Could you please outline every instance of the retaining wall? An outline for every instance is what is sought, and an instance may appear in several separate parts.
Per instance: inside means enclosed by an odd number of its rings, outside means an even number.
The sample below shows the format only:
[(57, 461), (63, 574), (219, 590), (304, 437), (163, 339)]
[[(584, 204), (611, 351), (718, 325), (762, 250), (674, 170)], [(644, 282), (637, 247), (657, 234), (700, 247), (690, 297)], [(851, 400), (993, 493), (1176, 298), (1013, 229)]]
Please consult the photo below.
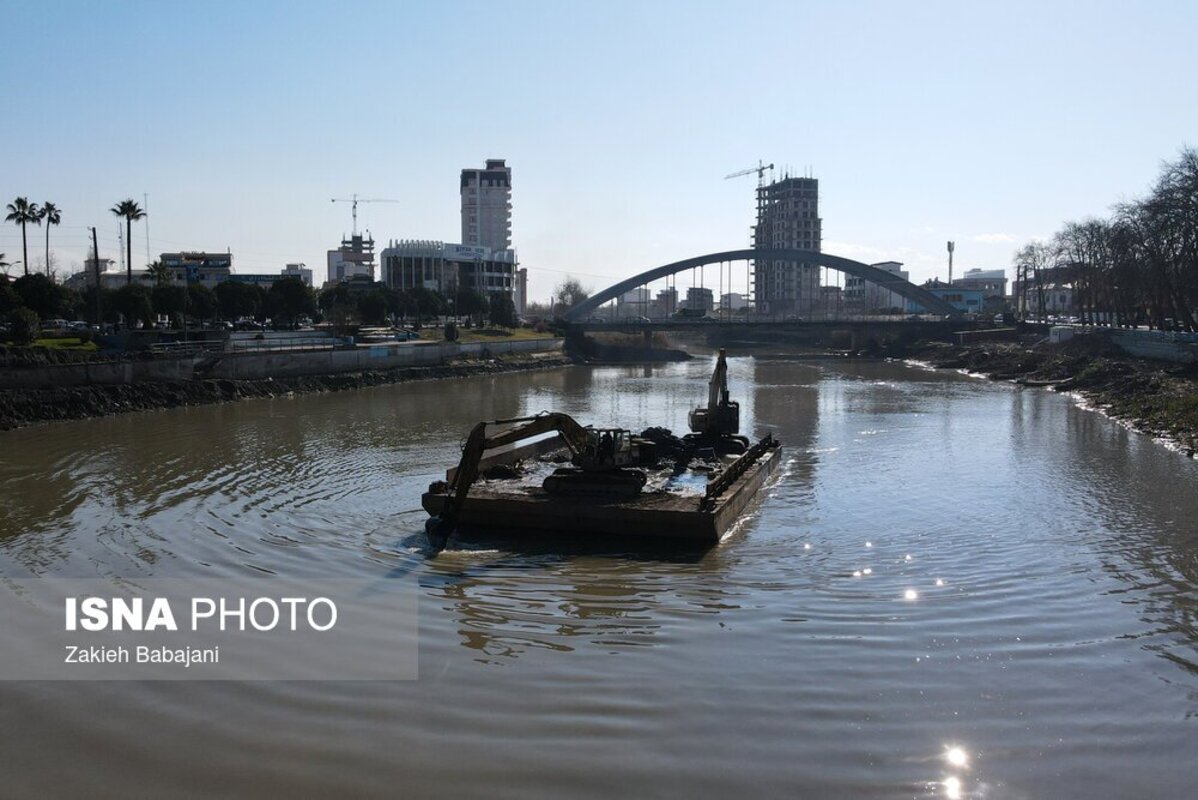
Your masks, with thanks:
[(366, 346), (343, 350), (288, 351), (243, 353), (218, 353), (172, 358), (164, 357), (146, 360), (54, 365), (0, 370), (0, 389), (27, 389), (98, 384), (125, 384), (147, 382), (186, 381), (200, 379), (257, 379), (392, 369), (402, 367), (437, 365), (458, 357), (485, 358), (504, 354), (558, 351), (563, 347), (560, 339), (520, 340), (456, 344), (444, 343), (401, 343)]
[(1122, 350), (1132, 356), (1181, 363), (1191, 363), (1198, 362), (1198, 335), (1193, 334), (1158, 331), (1112, 330), (1108, 334), (1113, 342)]

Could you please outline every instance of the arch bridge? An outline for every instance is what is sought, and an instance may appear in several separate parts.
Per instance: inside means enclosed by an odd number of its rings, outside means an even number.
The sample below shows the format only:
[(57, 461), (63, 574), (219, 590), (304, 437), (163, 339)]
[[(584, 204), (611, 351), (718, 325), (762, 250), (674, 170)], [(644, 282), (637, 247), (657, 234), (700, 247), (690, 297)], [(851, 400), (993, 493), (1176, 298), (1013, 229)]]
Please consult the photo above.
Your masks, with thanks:
[(638, 287), (680, 272), (713, 264), (746, 260), (772, 261), (826, 267), (867, 281), (920, 305), (929, 312), (958, 318), (963, 313), (943, 299), (897, 275), (857, 261), (825, 253), (794, 249), (743, 249), (706, 254), (675, 262), (648, 270), (613, 285), (569, 309), (562, 315), (565, 322), (578, 322), (586, 319), (602, 305)]

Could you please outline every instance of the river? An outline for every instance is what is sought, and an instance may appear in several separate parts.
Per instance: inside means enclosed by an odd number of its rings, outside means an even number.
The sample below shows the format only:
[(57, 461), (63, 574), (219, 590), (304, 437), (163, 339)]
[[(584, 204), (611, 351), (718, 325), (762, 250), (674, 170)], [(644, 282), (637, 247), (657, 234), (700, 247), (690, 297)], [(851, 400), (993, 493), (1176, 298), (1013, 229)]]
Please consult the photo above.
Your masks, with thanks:
[(0, 796), (143, 796), (608, 798), (613, 797), (1193, 797), (1198, 789), (1198, 464), (1061, 396), (893, 363), (814, 361), (762, 356), (730, 358), (730, 381), (750, 436), (772, 431), (784, 443), (784, 468), (746, 522), (715, 547), (702, 552), (493, 540), (459, 541), (434, 559), (426, 552), (419, 494), (457, 460), (458, 445), (475, 421), (556, 409), (593, 424), (684, 428), (687, 410), (705, 397), (710, 360), (654, 367), (590, 367), (420, 383), (65, 422), (0, 433), (0, 577), (239, 577), (267, 573), (410, 580), (419, 591), (419, 680), (367, 682), (0, 682)]

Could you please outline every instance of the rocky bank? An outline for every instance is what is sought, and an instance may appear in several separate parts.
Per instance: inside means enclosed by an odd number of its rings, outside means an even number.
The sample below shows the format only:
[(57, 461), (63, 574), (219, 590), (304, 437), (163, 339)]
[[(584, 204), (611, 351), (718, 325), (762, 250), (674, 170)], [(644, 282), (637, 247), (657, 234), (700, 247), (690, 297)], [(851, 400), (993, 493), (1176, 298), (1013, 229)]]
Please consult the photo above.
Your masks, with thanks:
[(207, 404), (250, 398), (272, 397), (297, 393), (335, 391), (406, 382), (563, 367), (573, 362), (561, 354), (516, 356), (479, 360), (460, 360), (444, 365), (259, 380), (210, 380), (65, 387), (30, 390), (0, 390), (0, 431), (35, 422), (85, 418), (124, 412)]

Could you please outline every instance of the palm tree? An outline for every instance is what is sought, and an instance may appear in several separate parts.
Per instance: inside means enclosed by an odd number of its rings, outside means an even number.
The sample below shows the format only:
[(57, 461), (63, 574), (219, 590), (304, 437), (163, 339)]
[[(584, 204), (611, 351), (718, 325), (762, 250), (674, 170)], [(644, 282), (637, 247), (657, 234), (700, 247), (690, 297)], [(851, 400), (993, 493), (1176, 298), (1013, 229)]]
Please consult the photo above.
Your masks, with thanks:
[(13, 202), (7, 205), (8, 214), (5, 219), (21, 226), (22, 230), (23, 249), (24, 257), (23, 264), (24, 274), (28, 276), (29, 268), (26, 234), (26, 227), (28, 223), (40, 224), (40, 210), (36, 203), (31, 203), (24, 197), (17, 197)]
[(155, 261), (148, 265), (147, 270), (148, 276), (152, 278), (155, 284), (160, 286), (171, 285), (174, 281), (174, 275), (172, 270), (161, 261)]
[(49, 243), (51, 226), (60, 224), (61, 220), (61, 211), (53, 202), (46, 202), (42, 205), (39, 216), (41, 220), (45, 221), (46, 225), (46, 259), (45, 264), (47, 277), (50, 277), (50, 252)]
[(127, 270), (127, 285), (132, 284), (131, 239), (131, 222), (145, 217), (145, 213), (133, 199), (125, 199), (111, 209), (115, 216), (122, 217), (126, 220), (126, 234), (127, 256), (126, 260)]

